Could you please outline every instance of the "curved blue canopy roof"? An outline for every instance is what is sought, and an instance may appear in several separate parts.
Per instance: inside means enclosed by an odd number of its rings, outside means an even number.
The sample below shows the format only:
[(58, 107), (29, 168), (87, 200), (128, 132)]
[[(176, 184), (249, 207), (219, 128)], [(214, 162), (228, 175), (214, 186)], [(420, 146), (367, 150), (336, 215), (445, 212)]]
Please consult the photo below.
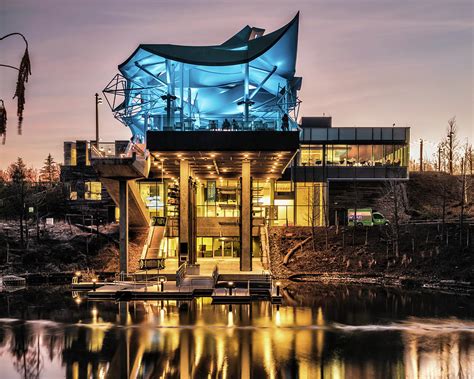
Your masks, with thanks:
[[(213, 46), (187, 46), (164, 44), (141, 44), (127, 60), (118, 67), (123, 77), (114, 79), (104, 91), (106, 95), (111, 94), (123, 96), (123, 102), (109, 102), (117, 117), (132, 129), (133, 134), (145, 135), (146, 129), (163, 128), (163, 124), (174, 126), (178, 121), (184, 129), (185, 119), (192, 120), (192, 128), (201, 127), (207, 120), (227, 117), (238, 118), (246, 117), (246, 122), (264, 117), (279, 120), (284, 113), (288, 113), (296, 107), (296, 93), (301, 84), (301, 78), (295, 78), (299, 12), (290, 22), (281, 28), (267, 35), (263, 35), (264, 30), (247, 26), (222, 44)], [(171, 97), (170, 110), (167, 109), (167, 96)], [(119, 81), (121, 85), (118, 91)]]

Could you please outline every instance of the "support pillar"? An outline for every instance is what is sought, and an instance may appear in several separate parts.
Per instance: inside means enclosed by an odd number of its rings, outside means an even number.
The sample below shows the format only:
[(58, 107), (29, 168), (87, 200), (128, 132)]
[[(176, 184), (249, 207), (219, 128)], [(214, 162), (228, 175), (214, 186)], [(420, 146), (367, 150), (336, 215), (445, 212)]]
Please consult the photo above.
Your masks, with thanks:
[(274, 197), (275, 195), (275, 179), (274, 178), (270, 179), (270, 204), (268, 225), (273, 227), (275, 218), (277, 211), (275, 205)]
[(242, 162), (241, 194), (241, 222), (240, 229), (241, 245), (240, 268), (241, 271), (252, 271), (252, 218), (251, 201), (252, 203), (251, 194), (251, 174), (250, 161), (247, 160)]
[(179, 205), (180, 210), (179, 215), (179, 261), (189, 260), (190, 256), (189, 242), (189, 234), (190, 230), (189, 219), (189, 200), (190, 190), (189, 186), (190, 168), (188, 161), (182, 160), (180, 163), (179, 190), (179, 194), (180, 198)]
[(120, 218), (119, 222), (120, 246), (120, 256), (119, 260), (120, 272), (123, 272), (128, 275), (128, 235), (129, 231), (128, 210), (128, 180), (119, 180), (119, 200)]

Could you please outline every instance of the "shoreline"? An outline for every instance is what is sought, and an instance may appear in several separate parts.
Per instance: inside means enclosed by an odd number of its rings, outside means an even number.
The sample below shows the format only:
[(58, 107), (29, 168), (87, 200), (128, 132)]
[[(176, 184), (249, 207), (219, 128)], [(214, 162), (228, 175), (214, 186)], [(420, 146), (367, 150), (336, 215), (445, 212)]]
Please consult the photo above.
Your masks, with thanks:
[[(331, 272), (324, 273), (318, 272), (307, 272), (305, 273), (293, 274), (283, 277), (274, 277), (273, 281), (281, 281), (285, 283), (301, 284), (316, 283), (324, 284), (359, 285), (369, 285), (385, 287), (394, 287), (409, 290), (431, 290), (436, 291), (470, 295), (474, 294), (474, 286), (471, 282), (421, 277), (387, 275), (382, 273), (365, 273)], [(30, 272), (26, 273), (16, 273), (15, 275), (25, 278), (27, 285), (71, 285), (75, 272), (42, 273), (41, 272), (33, 273)], [(116, 275), (112, 272), (98, 272), (98, 276), (105, 277), (108, 281)]]
[(280, 279), (294, 283), (311, 283), (334, 284), (359, 284), (380, 286), (414, 290), (415, 289), (453, 292), (458, 294), (462, 293), (470, 295), (474, 294), (474, 285), (470, 282), (430, 278), (424, 277), (398, 276), (372, 273), (343, 273), (339, 272), (321, 273), (317, 273), (307, 272), (309, 273), (294, 274)]

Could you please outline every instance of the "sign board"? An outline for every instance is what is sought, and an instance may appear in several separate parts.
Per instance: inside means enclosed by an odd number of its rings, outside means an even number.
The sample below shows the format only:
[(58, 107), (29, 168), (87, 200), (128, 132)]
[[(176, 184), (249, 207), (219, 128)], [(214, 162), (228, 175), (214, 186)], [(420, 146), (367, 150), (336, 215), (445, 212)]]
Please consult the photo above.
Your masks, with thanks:
[(54, 218), (46, 218), (46, 225), (54, 225)]
[(159, 217), (155, 216), (153, 217), (152, 226), (165, 226), (166, 224), (166, 217)]

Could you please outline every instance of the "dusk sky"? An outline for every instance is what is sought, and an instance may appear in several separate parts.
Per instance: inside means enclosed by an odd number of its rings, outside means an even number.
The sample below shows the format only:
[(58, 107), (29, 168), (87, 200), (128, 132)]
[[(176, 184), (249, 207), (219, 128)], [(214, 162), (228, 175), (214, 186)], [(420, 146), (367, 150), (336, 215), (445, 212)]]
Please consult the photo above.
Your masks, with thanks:
[[(434, 0), (362, 1), (358, 0), (306, 1), (243, 1), (191, 1), (21, 0), (0, 0), (0, 35), (21, 31), (29, 40), (32, 72), (27, 88), (23, 136), (17, 136), (16, 102), (11, 99), (15, 91), (16, 71), (0, 67), (0, 97), (6, 101), (9, 120), (6, 146), (0, 146), (0, 169), (4, 168), (19, 155), (29, 164), (39, 167), (49, 152), (61, 163), (63, 159), (63, 140), (94, 139), (94, 93), (101, 91), (117, 72), (117, 65), (125, 60), (140, 43), (165, 43), (191, 45), (218, 45), (246, 25), (261, 27), (270, 32), (286, 24), (300, 10), (300, 22), (297, 75), (303, 77), (300, 116), (332, 115), (334, 126), (411, 126), (413, 143), (422, 137), (434, 143), (444, 136), (448, 119), (456, 115), (460, 137), (473, 141), (473, 92), (474, 80), (473, 57), (474, 13), (472, 0), (459, 1)], [(107, 105), (103, 104), (100, 109), (101, 138), (105, 141), (130, 138), (130, 130), (114, 119)], [(17, 37), (0, 41), (0, 63), (18, 65), (24, 50), (23, 41)]]

